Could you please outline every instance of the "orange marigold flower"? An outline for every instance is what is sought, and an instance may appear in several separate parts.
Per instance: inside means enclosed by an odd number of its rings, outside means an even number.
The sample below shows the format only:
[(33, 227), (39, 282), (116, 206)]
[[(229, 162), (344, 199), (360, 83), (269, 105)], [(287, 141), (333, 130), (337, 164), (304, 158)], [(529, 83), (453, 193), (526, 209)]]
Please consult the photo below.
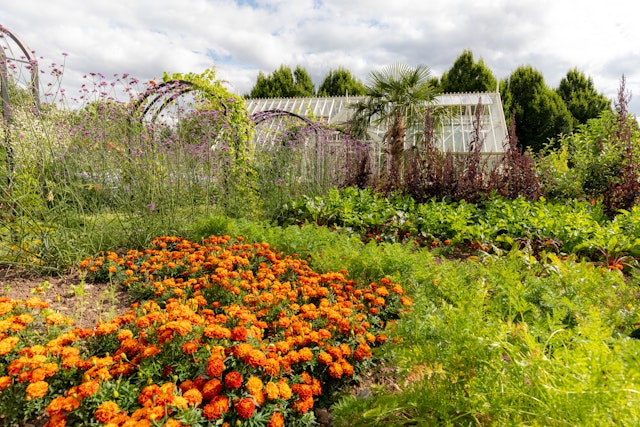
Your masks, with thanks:
[(67, 417), (65, 415), (58, 413), (57, 413), (50, 416), (49, 421), (44, 425), (47, 427), (65, 427), (66, 425), (66, 421)]
[(6, 388), (10, 385), (12, 384), (12, 380), (10, 376), (3, 376), (1, 377), (0, 378), (0, 391), (4, 390)]
[(27, 396), (27, 400), (34, 398), (40, 398), (45, 396), (49, 388), (49, 384), (45, 381), (36, 381), (38, 382), (33, 382), (28, 385), (26, 389)]
[(70, 318), (59, 313), (55, 312), (45, 317), (46, 322), (51, 325), (72, 325), (74, 321)]
[(97, 393), (100, 386), (100, 382), (93, 380), (80, 384), (77, 388), (77, 393), (79, 398), (82, 399)]
[(140, 392), (138, 396), (138, 403), (144, 406), (146, 402), (150, 401), (154, 396), (160, 394), (160, 387), (156, 384), (151, 384), (151, 385), (144, 387)]
[(221, 393), (222, 389), (222, 383), (219, 379), (215, 378), (205, 383), (202, 388), (202, 393), (205, 399), (209, 401), (213, 399), (213, 398)]
[(203, 333), (206, 337), (214, 339), (227, 339), (231, 337), (231, 331), (227, 328), (217, 324), (213, 324), (205, 327)]
[(184, 393), (189, 390), (195, 387), (195, 385), (193, 381), (189, 379), (188, 379), (184, 381), (179, 385), (180, 390)]
[(284, 427), (284, 421), (285, 423), (284, 416), (279, 412), (274, 412), (269, 420), (267, 424), (267, 427)]
[(119, 328), (116, 324), (109, 322), (110, 323), (102, 322), (97, 325), (94, 331), (96, 335), (106, 335), (110, 334), (114, 332)]
[(150, 357), (159, 353), (160, 353), (160, 349), (154, 345), (145, 346), (141, 353), (141, 357), (144, 358)]
[(94, 414), (94, 417), (99, 421), (103, 423), (109, 422), (120, 410), (120, 409), (116, 403), (112, 401), (105, 401), (99, 405), (97, 409)]
[(182, 349), (183, 353), (187, 354), (187, 355), (195, 353), (198, 349), (198, 343), (195, 341), (187, 341), (189, 342), (185, 342), (182, 346)]
[(313, 357), (313, 353), (310, 348), (306, 347), (301, 348), (298, 353), (299, 357), (300, 362), (306, 362), (311, 361)]
[(278, 360), (274, 359), (266, 359), (263, 368), (265, 373), (270, 376), (275, 377), (279, 374), (280, 370), (280, 364)]
[(347, 360), (343, 359), (340, 362), (342, 366), (343, 372), (344, 375), (349, 376), (353, 376), (354, 374), (354, 369), (353, 365), (348, 362)]
[(41, 300), (41, 298), (36, 296), (33, 296), (28, 298), (25, 301), (25, 307), (33, 309), (38, 308), (42, 309), (50, 307), (48, 303)]
[(253, 414), (256, 408), (256, 407), (252, 399), (248, 398), (242, 398), (234, 404), (234, 408), (240, 419), (249, 419)]
[(340, 359), (343, 357), (342, 350), (339, 346), (332, 346), (327, 349), (327, 352), (335, 359)]
[(171, 418), (167, 420), (163, 426), (164, 427), (181, 427), (185, 425), (181, 423), (181, 422), (172, 418)]
[(301, 400), (312, 398), (313, 394), (313, 392), (311, 386), (307, 384), (294, 384), (291, 388), (293, 392), (299, 396)]
[(318, 354), (317, 358), (320, 363), (327, 365), (331, 364), (333, 361), (333, 360), (332, 356), (328, 353), (324, 351), (323, 351)]
[(302, 415), (303, 414), (307, 413), (309, 410), (313, 408), (314, 402), (312, 397), (308, 398), (299, 400), (295, 402), (293, 406), (295, 411)]
[(201, 392), (197, 389), (195, 387), (184, 392), (183, 396), (187, 401), (190, 405), (197, 406), (201, 404), (203, 400), (203, 396)]
[(122, 341), (133, 338), (133, 333), (131, 330), (127, 329), (122, 329), (124, 330), (119, 331), (117, 335), (117, 339), (122, 342)]
[(342, 366), (339, 362), (335, 362), (330, 365), (328, 371), (330, 376), (336, 379), (337, 379), (341, 378), (343, 374), (343, 370)]
[(243, 359), (248, 365), (255, 367), (264, 366), (267, 359), (265, 354), (261, 351), (256, 349), (252, 349)]
[(405, 306), (412, 306), (413, 302), (413, 301), (411, 298), (407, 297), (401, 297), (400, 300), (401, 304)]
[(226, 374), (224, 379), (225, 385), (228, 389), (233, 390), (240, 388), (242, 385), (242, 380), (243, 380), (242, 376), (239, 372), (235, 371), (233, 371)]
[(211, 378), (216, 378), (221, 376), (225, 368), (224, 364), (224, 360), (219, 356), (211, 356), (208, 360), (206, 369), (207, 375)]
[(219, 419), (228, 411), (229, 407), (229, 401), (228, 397), (222, 395), (218, 395), (208, 404), (203, 407), (203, 416), (209, 420)]
[(236, 341), (246, 341), (248, 337), (249, 333), (249, 332), (245, 327), (239, 326), (235, 326), (231, 331), (231, 339), (235, 340)]

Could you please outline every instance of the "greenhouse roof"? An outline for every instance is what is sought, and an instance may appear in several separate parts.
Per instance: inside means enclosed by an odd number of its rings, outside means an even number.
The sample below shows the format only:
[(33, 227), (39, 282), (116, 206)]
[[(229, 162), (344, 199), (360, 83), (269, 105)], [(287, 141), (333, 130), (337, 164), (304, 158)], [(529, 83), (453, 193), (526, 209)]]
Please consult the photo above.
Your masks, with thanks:
[[(450, 107), (452, 114), (444, 118), (436, 132), (437, 144), (443, 151), (464, 152), (468, 150), (468, 146), (474, 132), (473, 125), (475, 117), (475, 110), (480, 100), (482, 107), (482, 126), (481, 131), (484, 137), (483, 153), (498, 153), (504, 151), (507, 134), (506, 124), (502, 104), (499, 93), (482, 92), (484, 93), (449, 93), (438, 96), (434, 105)], [(339, 97), (291, 98), (270, 98), (246, 99), (247, 108), (250, 115), (270, 111), (284, 111), (314, 121), (321, 121), (331, 125), (345, 124), (353, 113), (351, 105), (366, 98), (345, 96)], [(381, 140), (386, 130), (384, 126), (370, 126), (369, 133), (372, 140)], [(416, 129), (408, 133), (407, 146), (415, 143), (415, 135), (421, 133), (421, 129)]]

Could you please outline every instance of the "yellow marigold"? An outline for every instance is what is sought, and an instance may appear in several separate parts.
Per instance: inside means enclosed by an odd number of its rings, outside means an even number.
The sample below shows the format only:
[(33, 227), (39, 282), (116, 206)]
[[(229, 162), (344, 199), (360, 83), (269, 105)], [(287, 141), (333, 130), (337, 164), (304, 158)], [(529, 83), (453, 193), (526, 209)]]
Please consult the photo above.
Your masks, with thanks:
[(323, 351), (318, 354), (317, 358), (320, 363), (327, 365), (331, 364), (333, 361), (333, 360), (332, 356), (328, 353), (324, 351)]
[(3, 301), (5, 302), (0, 302), (0, 316), (4, 315), (12, 311), (13, 310), (14, 302), (12, 301)]
[(11, 336), (0, 340), (0, 356), (4, 356), (14, 349), (16, 345), (19, 341), (18, 337)]
[(278, 382), (277, 384), (279, 392), (280, 398), (285, 400), (289, 400), (291, 398), (292, 394), (292, 390), (285, 379), (281, 378)]
[(275, 400), (279, 398), (279, 390), (278, 385), (270, 381), (265, 386), (265, 391), (268, 399), (271, 400)]
[(255, 376), (250, 376), (247, 380), (245, 384), (245, 388), (250, 394), (254, 396), (256, 395), (263, 390), (264, 385), (262, 381), (259, 377)]
[(190, 403), (184, 396), (173, 396), (172, 400), (170, 404), (174, 407), (178, 408), (179, 409), (187, 409)]
[(40, 398), (45, 396), (49, 388), (49, 384), (45, 381), (36, 381), (38, 382), (33, 382), (28, 385), (26, 389), (27, 396), (27, 400), (34, 398)]

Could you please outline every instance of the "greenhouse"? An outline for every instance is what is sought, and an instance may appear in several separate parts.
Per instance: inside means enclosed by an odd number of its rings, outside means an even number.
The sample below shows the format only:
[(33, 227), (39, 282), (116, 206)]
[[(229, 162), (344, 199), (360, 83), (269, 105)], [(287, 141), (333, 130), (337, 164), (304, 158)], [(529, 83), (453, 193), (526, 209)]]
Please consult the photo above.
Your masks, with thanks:
[[(501, 99), (499, 93), (482, 92), (484, 93), (449, 93), (438, 96), (435, 105), (447, 108), (448, 114), (442, 119), (435, 132), (437, 146), (442, 150), (459, 153), (468, 151), (469, 143), (473, 137), (476, 108), (480, 105), (482, 109), (480, 116), (482, 121), (480, 131), (484, 138), (482, 152), (487, 155), (504, 152), (507, 130)], [(353, 113), (352, 105), (365, 97), (339, 97), (293, 98), (274, 98), (246, 99), (248, 113), (253, 116), (268, 112), (286, 112), (302, 120), (319, 121), (335, 126), (346, 123)], [(372, 142), (380, 142), (387, 129), (383, 126), (372, 125), (368, 131)], [(407, 134), (406, 148), (415, 145), (417, 135), (422, 134), (422, 129), (412, 129)], [(262, 126), (267, 129), (275, 124), (278, 116), (274, 114), (272, 120), (266, 120)]]

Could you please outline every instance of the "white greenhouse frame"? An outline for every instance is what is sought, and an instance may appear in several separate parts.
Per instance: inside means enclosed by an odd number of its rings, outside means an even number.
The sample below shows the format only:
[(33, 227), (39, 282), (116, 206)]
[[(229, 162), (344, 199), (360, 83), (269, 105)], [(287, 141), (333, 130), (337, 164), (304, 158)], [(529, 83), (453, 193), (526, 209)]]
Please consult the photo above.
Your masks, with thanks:
[[(480, 93), (448, 93), (438, 96), (433, 105), (440, 107), (446, 107), (453, 113), (444, 118), (435, 132), (437, 146), (444, 152), (467, 153), (474, 131), (475, 110), (480, 100), (483, 110), (481, 115), (484, 140), (482, 153), (487, 155), (504, 153), (507, 145), (507, 128), (500, 94), (496, 92), (484, 92)], [(365, 97), (346, 97), (284, 98), (262, 98), (245, 100), (249, 115), (266, 111), (284, 111), (301, 116), (313, 121), (321, 121), (330, 125), (346, 124), (354, 111), (349, 107), (354, 103), (365, 99)], [(370, 126), (369, 133), (373, 143), (379, 143), (387, 129), (382, 126)], [(407, 148), (415, 144), (415, 135), (420, 133), (421, 129), (414, 129), (407, 132)]]

